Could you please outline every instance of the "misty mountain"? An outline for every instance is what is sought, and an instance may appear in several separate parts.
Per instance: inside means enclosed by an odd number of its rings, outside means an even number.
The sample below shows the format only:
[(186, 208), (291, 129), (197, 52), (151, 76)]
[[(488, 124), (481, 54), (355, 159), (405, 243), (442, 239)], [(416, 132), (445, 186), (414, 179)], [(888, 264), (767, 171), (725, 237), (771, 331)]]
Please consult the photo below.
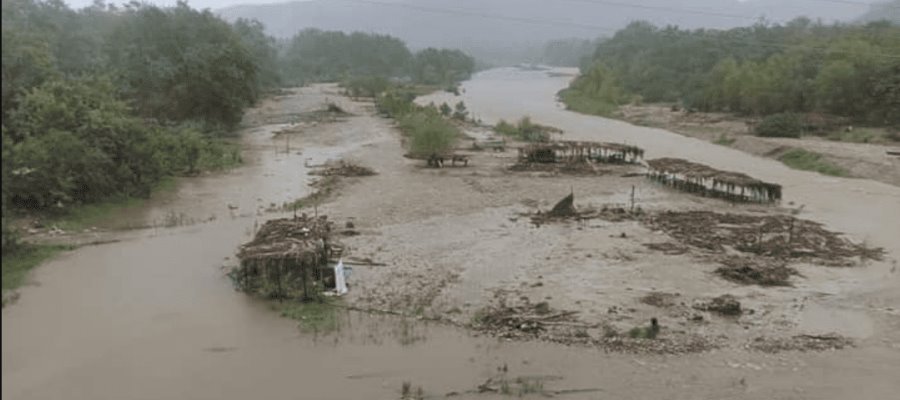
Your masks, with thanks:
[(637, 2), (625, 0), (381, 0), (312, 0), (300, 2), (233, 6), (216, 11), (225, 19), (252, 18), (264, 23), (271, 35), (288, 38), (304, 28), (313, 27), (326, 30), (359, 31), (388, 34), (401, 38), (413, 49), (431, 46), (460, 48), (480, 59), (496, 63), (503, 63), (528, 58), (540, 53), (546, 41), (565, 38), (594, 38), (611, 34), (634, 20), (646, 20), (658, 25), (676, 25), (687, 28), (727, 28), (750, 25), (763, 19), (770, 22), (783, 22), (802, 15), (828, 23), (835, 21), (852, 21), (869, 10), (866, 5), (815, 0), (644, 0)]
[(864, 14), (857, 19), (858, 22), (870, 22), (882, 20), (887, 20), (900, 25), (900, 0), (893, 0), (886, 3), (873, 4), (868, 12)]

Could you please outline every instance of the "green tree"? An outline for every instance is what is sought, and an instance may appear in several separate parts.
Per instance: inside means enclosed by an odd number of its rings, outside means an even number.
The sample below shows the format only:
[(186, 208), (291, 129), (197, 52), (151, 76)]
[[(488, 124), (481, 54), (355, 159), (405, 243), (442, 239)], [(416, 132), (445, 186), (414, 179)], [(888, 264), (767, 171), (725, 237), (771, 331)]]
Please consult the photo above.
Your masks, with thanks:
[(136, 111), (145, 116), (176, 121), (201, 120), (214, 125), (218, 123), (231, 128), (241, 120), (243, 109), (255, 102), (259, 93), (257, 75), (259, 68), (238, 34), (226, 23), (207, 10), (202, 12), (191, 9), (186, 3), (179, 3), (176, 7), (168, 9), (139, 5), (129, 9), (126, 14), (128, 22), (119, 25), (110, 38), (108, 49), (110, 61), (124, 87), (125, 94), (134, 102)]
[(412, 61), (410, 73), (415, 82), (427, 84), (453, 84), (469, 78), (474, 71), (475, 67), (475, 60), (460, 50), (428, 48), (416, 53)]

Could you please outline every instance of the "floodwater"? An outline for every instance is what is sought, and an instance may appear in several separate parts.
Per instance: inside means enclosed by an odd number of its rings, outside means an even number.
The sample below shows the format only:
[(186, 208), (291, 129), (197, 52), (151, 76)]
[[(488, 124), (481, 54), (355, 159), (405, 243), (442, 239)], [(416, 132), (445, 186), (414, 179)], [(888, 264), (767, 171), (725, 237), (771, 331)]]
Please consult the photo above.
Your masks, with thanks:
[[(301, 197), (307, 190), (306, 165), (318, 163), (364, 145), (360, 138), (369, 128), (350, 122), (340, 127), (331, 145), (297, 144), (302, 153), (275, 151), (285, 144), (271, 135), (279, 126), (257, 127), (245, 134), (247, 165), (226, 174), (186, 180), (174, 195), (151, 203), (136, 219), (153, 220), (170, 213), (183, 214), (196, 223), (172, 228), (141, 230), (122, 242), (80, 248), (36, 269), (17, 303), (2, 310), (2, 395), (4, 399), (237, 399), (260, 398), (307, 399), (399, 399), (403, 382), (423, 388), (426, 398), (441, 398), (454, 391), (462, 398), (505, 398), (496, 393), (474, 394), (476, 387), (505, 367), (511, 380), (521, 376), (542, 378), (547, 391), (573, 390), (559, 397), (580, 399), (611, 398), (674, 399), (715, 398), (888, 398), (898, 390), (894, 374), (900, 367), (900, 339), (884, 335), (855, 349), (834, 353), (766, 355), (733, 350), (677, 357), (607, 354), (598, 350), (537, 343), (512, 343), (472, 335), (454, 327), (351, 312), (341, 313), (338, 332), (317, 334), (300, 331), (295, 322), (280, 317), (266, 305), (233, 290), (221, 267), (231, 264), (236, 247), (249, 238), (255, 224), (277, 215), (260, 213), (260, 208)], [(645, 147), (651, 157), (667, 155), (688, 156), (724, 169), (742, 169), (755, 176), (785, 184), (787, 200), (806, 205), (804, 214), (889, 248), (896, 257), (900, 225), (887, 222), (900, 211), (900, 189), (872, 182), (827, 178), (786, 169), (774, 163), (662, 131), (562, 111), (552, 97), (567, 79), (511, 69), (484, 72), (466, 84), (465, 103), (485, 120), (530, 114), (536, 121), (562, 127), (569, 137), (628, 141)], [(301, 98), (321, 98), (318, 87), (301, 90)], [(291, 95), (278, 103), (283, 107), (304, 107)], [(896, 274), (883, 283), (896, 289)], [(389, 135), (364, 140), (397, 140)], [(878, 295), (896, 300), (896, 291)]]

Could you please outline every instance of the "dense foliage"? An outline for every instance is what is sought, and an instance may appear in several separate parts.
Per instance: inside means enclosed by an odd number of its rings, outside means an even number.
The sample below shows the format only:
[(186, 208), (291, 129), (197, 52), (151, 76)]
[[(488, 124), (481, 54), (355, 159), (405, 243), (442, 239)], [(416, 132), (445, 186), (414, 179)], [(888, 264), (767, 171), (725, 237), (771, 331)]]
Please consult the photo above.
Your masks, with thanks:
[(728, 30), (685, 30), (674, 27), (659, 28), (645, 22), (634, 22), (610, 39), (598, 44), (593, 56), (594, 62), (562, 97), (574, 100), (572, 108), (609, 110), (594, 103), (615, 104), (632, 99), (623, 95), (638, 95), (644, 100), (654, 102), (682, 102), (689, 108), (762, 115), (786, 112), (823, 112), (875, 124), (900, 124), (900, 52), (900, 27), (887, 22), (875, 22), (864, 25), (825, 25), (801, 17), (784, 25), (761, 24)]
[(475, 69), (475, 62), (473, 58), (459, 50), (427, 48), (416, 53), (412, 61), (410, 69), (410, 73), (413, 80), (418, 83), (429, 84), (452, 84), (469, 78)]
[(280, 62), (283, 77), (291, 84), (303, 84), (313, 82), (325, 82), (344, 81), (352, 84), (351, 88), (358, 88), (361, 96), (371, 91), (367, 84), (376, 83), (370, 79), (410, 77), (416, 83), (441, 85), (452, 84), (468, 78), (476, 68), (473, 58), (458, 50), (428, 48), (413, 54), (400, 39), (391, 36), (356, 32), (349, 34), (338, 32), (307, 29), (294, 36), (285, 46)]
[(372, 76), (389, 77), (403, 75), (412, 57), (404, 42), (391, 36), (356, 32), (349, 34), (341, 32), (307, 29), (294, 36), (286, 46), (281, 62), (283, 75), (289, 83), (300, 84), (311, 82), (332, 82), (358, 76)]
[(447, 119), (465, 120), (468, 114), (464, 103), (460, 102), (452, 108), (444, 102), (439, 109), (433, 104), (424, 107), (416, 104), (414, 100), (419, 93), (417, 86), (403, 85), (392, 85), (376, 97), (375, 101), (376, 109), (384, 116), (397, 120), (399, 129), (404, 136), (404, 143), (411, 155), (425, 157), (434, 154), (444, 154), (451, 151), (457, 140), (462, 134), (457, 126)]
[(237, 150), (215, 137), (240, 122), (244, 108), (256, 100), (262, 91), (278, 85), (273, 41), (263, 34), (259, 24), (242, 20), (231, 26), (208, 11), (197, 11), (182, 3), (169, 9), (135, 3), (119, 8), (101, 3), (75, 12), (58, 0), (4, 0), (2, 14), (3, 252), (14, 248), (13, 234), (7, 228), (9, 214), (21, 210), (45, 212), (120, 196), (146, 196), (163, 177), (174, 174), (189, 174), (238, 162)]
[(766, 137), (791, 137), (795, 138), (800, 137), (803, 132), (803, 120), (799, 115), (792, 113), (780, 113), (767, 116), (754, 129), (756, 135)]

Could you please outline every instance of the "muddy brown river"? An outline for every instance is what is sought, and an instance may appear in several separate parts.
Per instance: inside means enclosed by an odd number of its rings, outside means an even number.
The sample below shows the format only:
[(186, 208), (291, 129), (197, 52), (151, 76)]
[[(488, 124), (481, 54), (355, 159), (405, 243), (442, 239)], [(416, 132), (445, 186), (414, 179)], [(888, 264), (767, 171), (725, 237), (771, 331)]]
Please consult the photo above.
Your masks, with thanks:
[[(234, 291), (222, 268), (232, 262), (236, 247), (248, 239), (255, 225), (278, 214), (265, 214), (261, 209), (300, 197), (307, 192), (308, 167), (380, 141), (398, 139), (392, 134), (354, 123), (337, 130), (325, 141), (295, 144), (291, 150), (272, 134), (283, 125), (265, 125), (244, 131), (246, 165), (227, 174), (184, 180), (175, 193), (155, 199), (141, 212), (120, 217), (140, 225), (177, 213), (193, 223), (177, 227), (136, 230), (121, 234), (122, 242), (79, 248), (34, 270), (17, 303), (2, 310), (2, 394), (4, 399), (399, 399), (404, 381), (422, 389), (426, 398), (509, 398), (501, 393), (478, 393), (477, 386), (496, 376), (540, 378), (547, 392), (566, 399), (882, 399), (897, 398), (900, 351), (900, 274), (885, 270), (877, 283), (858, 289), (870, 309), (834, 313), (826, 309), (811, 317), (809, 323), (843, 323), (855, 325), (867, 339), (854, 348), (837, 352), (762, 354), (735, 349), (683, 356), (608, 354), (596, 349), (540, 343), (509, 342), (474, 335), (452, 326), (352, 312), (340, 313), (340, 330), (319, 335), (298, 330), (296, 321), (281, 318), (265, 304)], [(537, 71), (500, 69), (482, 72), (464, 85), (463, 99), (475, 115), (487, 122), (530, 115), (537, 121), (565, 129), (568, 138), (630, 142), (646, 148), (649, 157), (675, 156), (694, 159), (722, 169), (737, 170), (785, 185), (785, 201), (804, 206), (801, 215), (885, 248), (893, 259), (900, 255), (900, 188), (870, 181), (834, 178), (792, 170), (776, 162), (668, 132), (565, 111), (553, 98), (570, 78)], [(329, 88), (313, 87), (275, 101), (273, 112), (298, 112), (335, 95)]]

